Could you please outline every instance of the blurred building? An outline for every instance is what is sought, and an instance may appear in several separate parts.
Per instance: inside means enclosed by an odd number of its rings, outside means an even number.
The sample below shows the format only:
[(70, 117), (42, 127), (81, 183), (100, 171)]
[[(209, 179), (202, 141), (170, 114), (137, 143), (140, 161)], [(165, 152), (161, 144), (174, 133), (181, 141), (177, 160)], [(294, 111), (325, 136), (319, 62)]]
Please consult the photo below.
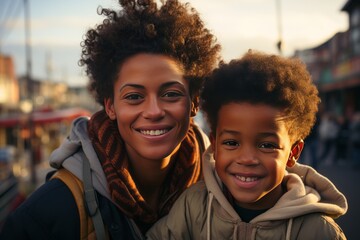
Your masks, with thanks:
[(78, 87), (71, 87), (63, 81), (54, 81), (50, 78), (44, 79), (36, 79), (32, 77), (16, 77), (16, 66), (14, 66), (11, 56), (5, 56), (0, 53), (0, 152), (9, 149), (16, 149), (15, 153), (7, 160), (6, 165), (0, 163), (0, 173), (10, 166), (16, 176), (27, 178), (31, 175), (32, 181), (35, 177), (34, 170), (35, 167), (47, 162), (49, 154), (60, 144), (67, 135), (74, 119), (81, 116), (89, 116), (100, 108), (88, 91), (86, 86)]
[[(92, 112), (96, 111), (99, 107), (89, 93), (86, 87), (69, 87), (65, 82), (56, 82), (48, 79), (44, 80), (24, 77), (15, 78), (15, 68), (11, 56), (5, 56), (0, 54), (0, 148), (8, 146), (14, 146), (20, 149), (26, 148), (27, 141), (31, 136), (30, 130), (34, 129), (33, 135), (44, 138), (53, 135), (52, 131), (57, 131), (60, 138), (67, 130), (60, 126), (65, 124), (68, 127), (73, 119), (81, 115), (89, 116)], [(33, 121), (31, 127), (28, 123), (31, 118)]]
[[(20, 102), (20, 106), (20, 110), (24, 110), (22, 105), (30, 100), (34, 110), (41, 110), (45, 108), (57, 109), (61, 109), (74, 107), (83, 108), (92, 112), (93, 112), (99, 109), (98, 104), (94, 101), (93, 97), (89, 94), (88, 90), (85, 86), (71, 87), (64, 82), (44, 80), (34, 79), (27, 81), (27, 78), (24, 76), (19, 78), (19, 84), (20, 92), (22, 97)], [(28, 91), (31, 86), (32, 92)], [(29, 88), (28, 84), (32, 84)]]
[(347, 12), (349, 17), (349, 29), (344, 32), (338, 32), (331, 38), (320, 45), (310, 49), (298, 50), (295, 52), (295, 56), (301, 58), (307, 66), (315, 83), (318, 87), (322, 101), (322, 108), (324, 111), (333, 112), (334, 114), (341, 115), (351, 118), (355, 112), (360, 111), (360, 0), (347, 0), (341, 10)]
[(7, 112), (16, 109), (19, 103), (19, 85), (16, 76), (14, 67), (13, 60), (10, 56), (0, 55), (0, 112)]

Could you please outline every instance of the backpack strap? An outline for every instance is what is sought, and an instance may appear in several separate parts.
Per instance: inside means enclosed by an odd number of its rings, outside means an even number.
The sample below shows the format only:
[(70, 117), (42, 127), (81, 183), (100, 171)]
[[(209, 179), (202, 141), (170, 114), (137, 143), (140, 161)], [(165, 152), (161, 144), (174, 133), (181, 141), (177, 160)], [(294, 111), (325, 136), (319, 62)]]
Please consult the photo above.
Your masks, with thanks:
[[(95, 229), (96, 239), (99, 240), (106, 240), (107, 236), (105, 231), (105, 227), (101, 215), (100, 210), (98, 206), (98, 202), (94, 188), (92, 184), (91, 171), (90, 164), (87, 158), (85, 156), (83, 163), (83, 181), (81, 181), (74, 175), (69, 171), (63, 168), (59, 170), (54, 174), (52, 178), (57, 178), (64, 182), (68, 187), (71, 191), (77, 205), (80, 218), (80, 233), (81, 239), (95, 239), (94, 232)], [(89, 215), (91, 218), (90, 220)]]
[(62, 168), (57, 171), (51, 178), (52, 179), (56, 178), (60, 180), (65, 183), (70, 190), (73, 196), (76, 203), (80, 219), (80, 239), (82, 240), (91, 239), (95, 239), (94, 228), (92, 220), (87, 214), (85, 208), (84, 198), (83, 191), (84, 193), (83, 183), (74, 175), (66, 169)]
[(97, 240), (106, 240), (106, 234), (104, 224), (101, 215), (100, 210), (98, 207), (98, 202), (94, 188), (92, 184), (91, 173), (90, 164), (87, 158), (85, 156), (83, 163), (83, 177), (84, 195), (85, 205), (88, 215), (92, 218), (95, 229), (96, 237)]

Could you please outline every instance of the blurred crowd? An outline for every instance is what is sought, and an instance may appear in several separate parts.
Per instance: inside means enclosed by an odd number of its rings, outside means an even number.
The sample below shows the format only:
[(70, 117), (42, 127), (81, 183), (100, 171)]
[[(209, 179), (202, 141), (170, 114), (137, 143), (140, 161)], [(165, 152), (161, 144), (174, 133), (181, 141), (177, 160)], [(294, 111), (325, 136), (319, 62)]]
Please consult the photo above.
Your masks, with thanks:
[(334, 114), (330, 112), (325, 112), (317, 117), (317, 121), (314, 126), (309, 136), (305, 140), (305, 146), (304, 151), (300, 159), (301, 162), (311, 165), (316, 169), (320, 165), (345, 164), (349, 164), (355, 167), (360, 167), (360, 112), (355, 114), (350, 118), (348, 118)]
[(12, 170), (12, 165), (11, 163), (15, 153), (16, 149), (10, 147), (6, 148), (0, 148), (0, 231), (7, 215), (15, 209), (24, 201), (26, 196), (20, 191), (18, 178), (15, 177)]

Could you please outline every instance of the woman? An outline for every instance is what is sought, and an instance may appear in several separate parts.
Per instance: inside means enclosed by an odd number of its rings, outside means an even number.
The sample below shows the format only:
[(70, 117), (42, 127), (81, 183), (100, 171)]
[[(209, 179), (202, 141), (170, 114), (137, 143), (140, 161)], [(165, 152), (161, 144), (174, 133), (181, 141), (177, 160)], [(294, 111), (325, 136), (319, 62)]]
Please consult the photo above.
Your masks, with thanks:
[(1, 239), (75, 239), (93, 237), (102, 238), (99, 232), (104, 231), (107, 239), (141, 239), (148, 228), (161, 217), (167, 214), (173, 203), (186, 188), (201, 178), (200, 158), (202, 149), (208, 146), (207, 138), (193, 123), (192, 118), (198, 110), (198, 92), (204, 78), (213, 68), (219, 59), (220, 47), (195, 10), (175, 0), (169, 0), (158, 9), (153, 0), (120, 0), (121, 11), (101, 9), (101, 13), (107, 18), (93, 29), (88, 30), (82, 45), (82, 54), (80, 65), (85, 66), (90, 82), (89, 86), (97, 101), (104, 108), (89, 119), (81, 118), (74, 121), (72, 131), (64, 143), (53, 152), (50, 160), (51, 166), (76, 176), (76, 181), (86, 185), (87, 171), (83, 169), (89, 161), (91, 172), (91, 180), (96, 192), (97, 201), (89, 202), (87, 208), (91, 210), (95, 202), (94, 215), (98, 214), (96, 204), (101, 212), (100, 224), (94, 219), (95, 231), (91, 227), (84, 235), (82, 213), (79, 207), (76, 195), (57, 175), (36, 191), (32, 195), (8, 220), (4, 227)]

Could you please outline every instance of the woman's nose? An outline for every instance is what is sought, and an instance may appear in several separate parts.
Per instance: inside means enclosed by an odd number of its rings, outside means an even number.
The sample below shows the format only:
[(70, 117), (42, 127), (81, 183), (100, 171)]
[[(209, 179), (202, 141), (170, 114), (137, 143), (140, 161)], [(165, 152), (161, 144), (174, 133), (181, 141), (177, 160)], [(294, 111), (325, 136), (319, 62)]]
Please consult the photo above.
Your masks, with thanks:
[(143, 115), (144, 118), (151, 119), (156, 119), (164, 117), (165, 113), (165, 112), (161, 103), (158, 98), (149, 98), (144, 106)]

